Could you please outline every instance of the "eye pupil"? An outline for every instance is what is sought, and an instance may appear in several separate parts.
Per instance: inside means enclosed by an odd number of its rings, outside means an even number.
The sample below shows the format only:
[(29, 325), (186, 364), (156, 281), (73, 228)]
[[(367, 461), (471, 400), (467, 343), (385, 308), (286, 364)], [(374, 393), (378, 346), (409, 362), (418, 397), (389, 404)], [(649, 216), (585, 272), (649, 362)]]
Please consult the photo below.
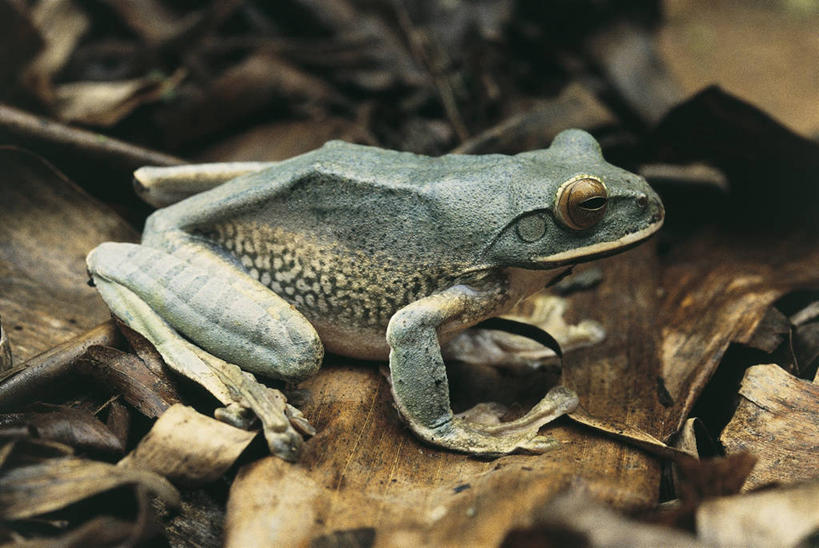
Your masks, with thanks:
[(608, 202), (607, 190), (602, 181), (590, 176), (582, 176), (568, 181), (559, 187), (556, 199), (556, 211), (558, 219), (565, 225), (574, 230), (584, 230), (590, 228), (596, 224), (604, 217)]
[(597, 210), (605, 206), (607, 202), (606, 198), (602, 197), (595, 197), (584, 201), (579, 204), (579, 207), (590, 210)]

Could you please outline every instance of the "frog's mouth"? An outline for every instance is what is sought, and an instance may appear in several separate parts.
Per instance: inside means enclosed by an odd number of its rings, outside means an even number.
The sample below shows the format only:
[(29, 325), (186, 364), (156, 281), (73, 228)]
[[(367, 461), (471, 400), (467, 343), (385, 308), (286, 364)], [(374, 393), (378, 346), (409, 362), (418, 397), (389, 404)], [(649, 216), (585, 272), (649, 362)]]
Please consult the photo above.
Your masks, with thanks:
[(616, 240), (598, 243), (565, 251), (547, 256), (535, 257), (534, 261), (542, 268), (552, 268), (570, 264), (577, 264), (617, 254), (637, 246), (658, 231), (664, 223), (662, 219), (638, 231), (627, 234)]

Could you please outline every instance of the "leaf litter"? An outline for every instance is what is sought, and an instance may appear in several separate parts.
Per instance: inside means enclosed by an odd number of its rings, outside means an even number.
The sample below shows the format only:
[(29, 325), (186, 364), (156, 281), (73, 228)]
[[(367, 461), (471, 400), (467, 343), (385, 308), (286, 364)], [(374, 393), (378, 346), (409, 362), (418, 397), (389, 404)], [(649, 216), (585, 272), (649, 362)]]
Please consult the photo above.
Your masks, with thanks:
[[(214, 3), (189, 10), (172, 1), (107, 0), (93, 6), (67, 0), (26, 4), (3, 0), (0, 9), (17, 30), (15, 46), (0, 57), (4, 105), (0, 107), (0, 142), (34, 151), (1, 150), (0, 341), (3, 375), (0, 381), (0, 539), (108, 545), (138, 543), (163, 534), (172, 545), (280, 542), (322, 545), (499, 544), (575, 542), (590, 545), (796, 545), (815, 534), (815, 451), (816, 368), (819, 360), (815, 222), (816, 143), (789, 130), (761, 110), (714, 86), (686, 99), (656, 44), (656, 30), (665, 23), (658, 6), (628, 6), (607, 2), (545, 8), (534, 2), (363, 2), (354, 0)], [(494, 351), (527, 367), (496, 368), (479, 359), (485, 349), (450, 364), (454, 404), (466, 409), (475, 401), (498, 401), (513, 417), (542, 396), (544, 388), (562, 381), (580, 396), (580, 411), (549, 429), (561, 448), (542, 456), (512, 455), (488, 463), (422, 446), (403, 428), (393, 411), (386, 383), (373, 366), (330, 357), (320, 374), (294, 389), (223, 371), (222, 380), (272, 398), (282, 409), (299, 399), (303, 432), (317, 431), (295, 464), (269, 456), (252, 420), (242, 429), (219, 422), (219, 400), (168, 370), (154, 349), (137, 335), (117, 328), (85, 279), (82, 256), (102, 240), (134, 241), (138, 235), (117, 214), (138, 226), (150, 209), (137, 201), (129, 183), (133, 171), (144, 165), (179, 165), (184, 157), (213, 161), (285, 159), (334, 138), (430, 154), (514, 152), (546, 146), (566, 126), (592, 130), (612, 162), (643, 173), (664, 197), (669, 223), (659, 240), (622, 257), (605, 260), (551, 288), (563, 298), (548, 316), (538, 304), (526, 303), (514, 318), (545, 326), (566, 351), (563, 362), (496, 337)], [(113, 511), (111, 501), (131, 501), (125, 511)]]

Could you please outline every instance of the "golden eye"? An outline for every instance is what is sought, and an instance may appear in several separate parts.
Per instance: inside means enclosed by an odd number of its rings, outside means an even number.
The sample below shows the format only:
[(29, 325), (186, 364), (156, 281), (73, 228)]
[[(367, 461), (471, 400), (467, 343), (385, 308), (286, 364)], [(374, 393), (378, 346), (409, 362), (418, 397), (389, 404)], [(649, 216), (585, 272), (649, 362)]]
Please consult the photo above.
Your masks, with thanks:
[(564, 183), (558, 190), (556, 201), (556, 210), (559, 220), (568, 227), (577, 230), (584, 230), (591, 227), (601, 220), (605, 213), (607, 204), (607, 191), (603, 182), (593, 177), (584, 176)]

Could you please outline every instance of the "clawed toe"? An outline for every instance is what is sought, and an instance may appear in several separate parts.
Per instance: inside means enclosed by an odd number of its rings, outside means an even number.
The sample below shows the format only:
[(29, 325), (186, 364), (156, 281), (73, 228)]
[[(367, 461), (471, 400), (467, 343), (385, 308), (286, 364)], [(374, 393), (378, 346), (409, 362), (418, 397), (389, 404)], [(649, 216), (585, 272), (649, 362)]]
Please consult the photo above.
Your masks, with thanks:
[(536, 436), (519, 445), (517, 449), (523, 451), (531, 453), (539, 454), (547, 452), (556, 448), (560, 445), (558, 441), (551, 437), (547, 436), (536, 435)]

